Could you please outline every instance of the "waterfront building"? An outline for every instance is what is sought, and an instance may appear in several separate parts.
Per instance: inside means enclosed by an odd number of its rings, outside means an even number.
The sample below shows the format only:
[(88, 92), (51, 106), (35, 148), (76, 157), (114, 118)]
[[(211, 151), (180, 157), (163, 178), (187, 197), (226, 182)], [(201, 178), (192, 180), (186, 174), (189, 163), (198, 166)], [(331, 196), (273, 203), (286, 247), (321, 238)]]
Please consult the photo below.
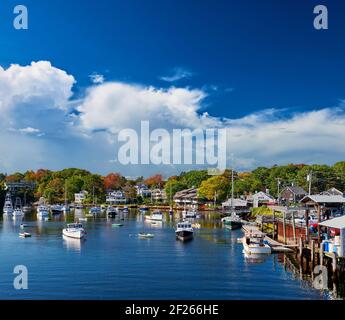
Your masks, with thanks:
[(176, 193), (173, 198), (174, 203), (178, 206), (183, 207), (187, 207), (196, 208), (200, 203), (199, 204), (198, 193), (198, 189), (194, 188), (190, 188), (188, 189), (182, 190)]
[(333, 187), (328, 190), (321, 193), (319, 194), (326, 195), (336, 195), (343, 196), (344, 198), (344, 193), (337, 189)]
[(307, 193), (302, 187), (296, 186), (287, 186), (281, 191), (280, 195), (280, 199), (282, 202), (291, 203), (295, 203), (300, 201), (303, 197), (307, 195)]
[(163, 189), (152, 189), (151, 192), (151, 198), (152, 202), (165, 202), (167, 200), (167, 196), (165, 190)]
[(32, 181), (25, 181), (23, 180), (19, 182), (5, 182), (4, 186), (5, 188), (5, 190), (7, 190), (12, 193), (16, 193), (19, 190), (23, 190), (27, 189), (34, 190), (36, 185), (36, 183)]
[(82, 204), (86, 199), (88, 192), (84, 190), (78, 193), (75, 193), (75, 203), (80, 204)]
[(276, 201), (274, 197), (267, 193), (260, 191), (261, 192), (257, 192), (249, 197), (247, 200), (252, 202), (254, 208), (259, 207), (264, 205), (266, 206), (270, 206), (276, 204)]
[(137, 191), (137, 195), (140, 196), (144, 198), (146, 197), (150, 197), (151, 195), (151, 190), (146, 186), (148, 185), (142, 184), (136, 186), (135, 187)]
[(112, 205), (121, 204), (125, 204), (129, 201), (128, 200), (125, 195), (125, 194), (122, 190), (118, 190), (116, 191), (112, 191), (108, 192), (107, 196), (106, 197), (106, 202)]
[(222, 203), (222, 206), (223, 210), (228, 210), (233, 208), (236, 212), (249, 212), (248, 203), (248, 201), (246, 200), (237, 198), (233, 199), (233, 204), (231, 198)]

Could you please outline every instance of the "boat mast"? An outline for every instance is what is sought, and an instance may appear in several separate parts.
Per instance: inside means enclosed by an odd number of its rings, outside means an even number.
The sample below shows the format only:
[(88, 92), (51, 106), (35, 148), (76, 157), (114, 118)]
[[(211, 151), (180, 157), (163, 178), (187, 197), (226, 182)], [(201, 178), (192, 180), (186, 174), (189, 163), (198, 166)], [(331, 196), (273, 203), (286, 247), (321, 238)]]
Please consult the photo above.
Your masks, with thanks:
[(65, 180), (65, 182), (64, 193), (65, 207), (67, 207), (67, 184)]
[(232, 184), (231, 191), (231, 211), (233, 215), (234, 211), (234, 158), (232, 154), (232, 161), (231, 178), (231, 186)]

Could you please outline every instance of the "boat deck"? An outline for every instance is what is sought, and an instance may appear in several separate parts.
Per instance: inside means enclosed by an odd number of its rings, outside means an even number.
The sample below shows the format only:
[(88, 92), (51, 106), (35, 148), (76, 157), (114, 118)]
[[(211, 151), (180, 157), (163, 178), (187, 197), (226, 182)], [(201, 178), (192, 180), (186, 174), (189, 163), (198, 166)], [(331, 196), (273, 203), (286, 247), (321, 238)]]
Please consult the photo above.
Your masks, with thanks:
[(272, 252), (283, 252), (287, 253), (289, 252), (293, 252), (292, 246), (286, 245), (283, 244), (277, 241), (272, 239), (269, 237), (264, 233), (259, 230), (257, 226), (256, 226), (248, 224), (242, 226), (242, 229), (246, 232), (251, 233), (249, 232), (254, 232), (263, 236), (264, 238), (269, 244), (271, 246)]

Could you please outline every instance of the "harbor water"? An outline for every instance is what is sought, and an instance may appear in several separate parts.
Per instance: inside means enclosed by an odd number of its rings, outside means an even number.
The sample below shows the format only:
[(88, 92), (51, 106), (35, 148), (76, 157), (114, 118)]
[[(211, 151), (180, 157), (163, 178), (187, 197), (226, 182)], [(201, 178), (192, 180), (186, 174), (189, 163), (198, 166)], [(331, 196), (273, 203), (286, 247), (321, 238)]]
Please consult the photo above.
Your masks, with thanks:
[[(223, 228), (219, 220), (211, 217), (198, 220), (202, 228), (196, 229), (193, 241), (184, 243), (175, 239), (174, 221), (152, 224), (145, 222), (143, 215), (138, 212), (132, 212), (122, 221), (123, 227), (113, 227), (114, 219), (100, 218), (88, 218), (88, 222), (82, 222), (88, 234), (85, 240), (78, 240), (62, 237), (62, 229), (67, 222), (73, 222), (76, 216), (82, 217), (84, 213), (80, 210), (67, 216), (57, 216), (48, 221), (37, 221), (34, 212), (23, 220), (28, 225), (26, 231), (31, 233), (32, 238), (18, 238), (22, 221), (14, 221), (10, 219), (0, 220), (0, 299), (328, 299), (328, 294), (314, 289), (309, 281), (302, 280), (287, 268), (284, 263), (286, 257), (282, 254), (274, 254), (258, 259), (245, 257), (242, 251), (242, 245), (236, 240), (244, 235), (241, 230), (231, 231)], [(28, 290), (14, 290), (13, 281), (16, 276), (13, 272), (15, 265), (25, 265), (28, 270)], [(141, 231), (155, 234), (153, 239), (142, 239), (137, 236)]]

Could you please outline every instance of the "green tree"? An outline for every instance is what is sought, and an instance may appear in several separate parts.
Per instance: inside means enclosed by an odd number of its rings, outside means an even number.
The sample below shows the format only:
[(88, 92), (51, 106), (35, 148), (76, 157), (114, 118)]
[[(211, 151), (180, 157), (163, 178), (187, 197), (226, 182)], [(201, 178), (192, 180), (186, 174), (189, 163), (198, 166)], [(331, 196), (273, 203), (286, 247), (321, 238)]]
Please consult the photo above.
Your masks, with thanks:
[(214, 176), (202, 182), (200, 187), (198, 191), (199, 195), (200, 196), (210, 201), (214, 199), (214, 198), (216, 194), (217, 200), (218, 201), (223, 201), (226, 199), (230, 185), (230, 182), (228, 178), (222, 175), (220, 176)]

